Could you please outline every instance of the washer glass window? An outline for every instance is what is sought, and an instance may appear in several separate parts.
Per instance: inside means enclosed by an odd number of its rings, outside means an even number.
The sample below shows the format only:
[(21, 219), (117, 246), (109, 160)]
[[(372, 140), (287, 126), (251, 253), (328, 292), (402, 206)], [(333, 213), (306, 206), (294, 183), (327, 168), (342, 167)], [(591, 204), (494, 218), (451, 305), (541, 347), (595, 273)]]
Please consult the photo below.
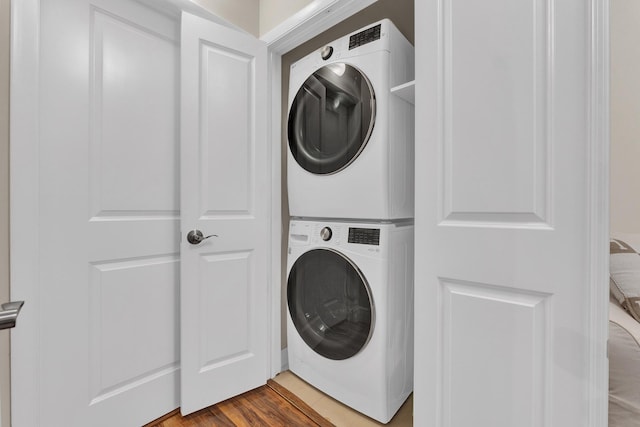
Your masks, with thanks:
[(330, 174), (340, 171), (356, 159), (370, 138), (375, 120), (375, 96), (372, 86), (364, 74), (353, 66), (343, 63), (332, 63), (321, 68), (311, 75), (297, 92), (290, 110), (288, 122), (288, 136), (291, 153), (299, 165), (309, 172), (316, 174)]
[(349, 259), (334, 251), (326, 249), (316, 249), (305, 253), (296, 260), (289, 274), (287, 290), (288, 306), (292, 320), (300, 336), (315, 352), (329, 359), (342, 360), (354, 356), (368, 343), (373, 327), (373, 305), (369, 287), (360, 271)]

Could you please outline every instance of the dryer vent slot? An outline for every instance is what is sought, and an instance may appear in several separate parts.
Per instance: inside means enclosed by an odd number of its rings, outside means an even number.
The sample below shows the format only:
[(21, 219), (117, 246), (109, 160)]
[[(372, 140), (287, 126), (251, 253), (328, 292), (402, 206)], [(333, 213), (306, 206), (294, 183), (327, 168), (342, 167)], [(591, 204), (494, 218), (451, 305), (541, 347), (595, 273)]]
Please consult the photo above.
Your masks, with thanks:
[(362, 31), (356, 34), (350, 36), (349, 43), (349, 50), (380, 39), (381, 33), (381, 23), (375, 26)]

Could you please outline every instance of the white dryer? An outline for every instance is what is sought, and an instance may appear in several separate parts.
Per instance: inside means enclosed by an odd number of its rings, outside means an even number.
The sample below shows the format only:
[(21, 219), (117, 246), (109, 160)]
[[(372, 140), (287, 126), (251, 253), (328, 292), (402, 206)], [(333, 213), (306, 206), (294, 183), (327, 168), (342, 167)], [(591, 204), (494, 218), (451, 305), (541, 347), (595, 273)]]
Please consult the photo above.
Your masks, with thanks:
[(366, 220), (393, 220), (413, 217), (414, 110), (412, 104), (391, 93), (390, 88), (414, 80), (414, 48), (389, 20), (385, 19), (337, 40), (291, 65), (289, 95), (287, 172), (290, 215), (300, 217), (331, 218), (354, 218)]
[(393, 223), (381, 224), (321, 221), (293, 220), (290, 223), (287, 291), (288, 309), (287, 332), (289, 367), (292, 372), (322, 391), (358, 411), (383, 423), (387, 423), (413, 390), (413, 225)]

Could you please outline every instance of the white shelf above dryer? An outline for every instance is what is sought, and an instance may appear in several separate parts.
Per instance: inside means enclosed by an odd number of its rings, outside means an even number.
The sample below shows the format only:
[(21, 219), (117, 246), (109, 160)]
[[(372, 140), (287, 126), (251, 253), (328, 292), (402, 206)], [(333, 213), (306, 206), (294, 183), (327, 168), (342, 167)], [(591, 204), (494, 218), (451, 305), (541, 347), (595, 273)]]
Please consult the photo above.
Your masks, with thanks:
[(391, 88), (391, 93), (411, 103), (411, 104), (415, 104), (415, 80), (408, 82)]

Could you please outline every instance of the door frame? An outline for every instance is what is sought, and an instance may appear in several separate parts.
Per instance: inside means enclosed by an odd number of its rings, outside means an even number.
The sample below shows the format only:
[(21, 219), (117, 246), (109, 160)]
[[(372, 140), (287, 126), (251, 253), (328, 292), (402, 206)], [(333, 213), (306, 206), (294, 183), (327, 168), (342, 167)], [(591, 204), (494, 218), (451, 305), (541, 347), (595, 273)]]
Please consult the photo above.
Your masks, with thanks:
[[(39, 131), (39, 119), (38, 106), (40, 9), (38, 0), (11, 1), (10, 116), (10, 291), (12, 298), (24, 300), (29, 308), (21, 313), (20, 324), (20, 334), (11, 333), (11, 348), (17, 347), (37, 349), (38, 331), (38, 284), (39, 272), (31, 267), (38, 263), (39, 239), (36, 225), (39, 217), (38, 206), (38, 162), (31, 159), (38, 159)], [(39, 371), (39, 355), (37, 351), (24, 352), (20, 360), (16, 360), (16, 353), (11, 351), (11, 377), (21, 378), (21, 382), (11, 381), (11, 395), (28, 393), (37, 397)], [(29, 412), (29, 408), (16, 408), (16, 401), (11, 399), (11, 424), (40, 425), (36, 411)], [(40, 402), (32, 402), (33, 407)]]
[(588, 421), (588, 427), (603, 427), (608, 425), (608, 384), (609, 376), (608, 363), (609, 279), (610, 197), (609, 179), (610, 161), (610, 29), (610, 0), (589, 0), (589, 26), (588, 66), (589, 71), (588, 104), (587, 112), (590, 125), (587, 146), (588, 209), (589, 233), (587, 240), (589, 247), (588, 255), (587, 290), (589, 305), (586, 321), (590, 332), (588, 339), (588, 368), (587, 379), (590, 391)]

